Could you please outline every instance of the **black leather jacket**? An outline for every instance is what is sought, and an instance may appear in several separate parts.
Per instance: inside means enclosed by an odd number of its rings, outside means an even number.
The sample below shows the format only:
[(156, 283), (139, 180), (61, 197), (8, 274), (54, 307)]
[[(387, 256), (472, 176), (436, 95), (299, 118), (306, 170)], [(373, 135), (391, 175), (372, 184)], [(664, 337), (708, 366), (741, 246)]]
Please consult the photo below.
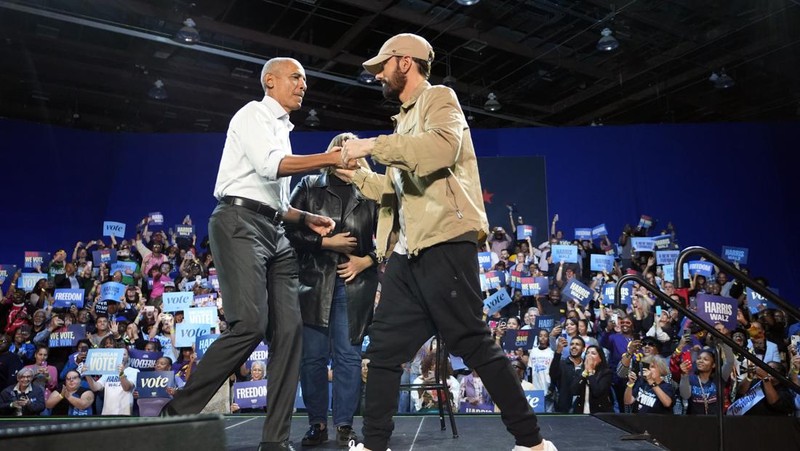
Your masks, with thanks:
[[(313, 213), (331, 217), (337, 224), (335, 233), (348, 232), (357, 239), (357, 246), (353, 254), (359, 256), (371, 255), (376, 262), (373, 237), (377, 220), (377, 203), (366, 198), (352, 185), (349, 199), (342, 200), (329, 189), (328, 174), (304, 176), (293, 190), (290, 202), (293, 207)], [(287, 236), (298, 253), (300, 290), (299, 297), (303, 324), (328, 328), (340, 254), (335, 252), (321, 249), (322, 237), (306, 227), (299, 227), (294, 224), (287, 224)], [(351, 283), (346, 284), (348, 304), (349, 334), (352, 345), (361, 344), (367, 327), (371, 321), (378, 282), (377, 264), (362, 271)]]

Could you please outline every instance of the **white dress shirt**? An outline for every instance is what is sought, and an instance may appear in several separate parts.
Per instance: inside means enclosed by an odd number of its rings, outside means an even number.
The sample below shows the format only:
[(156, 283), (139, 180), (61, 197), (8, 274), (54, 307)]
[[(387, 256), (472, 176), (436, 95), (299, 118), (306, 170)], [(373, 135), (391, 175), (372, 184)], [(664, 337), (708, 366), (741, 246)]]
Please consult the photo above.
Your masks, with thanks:
[(237, 196), (261, 202), (274, 208), (282, 214), (288, 210), (291, 177), (278, 177), (278, 168), (282, 159), (292, 153), (289, 133), (294, 127), (289, 120), (289, 114), (272, 97), (266, 96), (261, 102), (251, 101), (239, 110), (232, 118), (229, 126), (213, 194), (218, 200), (225, 196)]

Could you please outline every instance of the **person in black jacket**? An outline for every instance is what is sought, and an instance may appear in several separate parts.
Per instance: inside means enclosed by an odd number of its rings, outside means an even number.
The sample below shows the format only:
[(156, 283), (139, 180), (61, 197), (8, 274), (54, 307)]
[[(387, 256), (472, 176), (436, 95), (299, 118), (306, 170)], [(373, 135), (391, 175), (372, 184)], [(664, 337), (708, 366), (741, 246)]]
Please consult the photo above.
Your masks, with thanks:
[(572, 386), (572, 392), (577, 398), (575, 405), (575, 413), (613, 412), (613, 406), (610, 395), (613, 372), (609, 367), (602, 348), (595, 346), (590, 346), (586, 348), (584, 367), (582, 374), (574, 380)]
[[(550, 370), (550, 377), (558, 391), (558, 397), (555, 406), (555, 411), (562, 413), (572, 413), (572, 402), (575, 394), (572, 391), (573, 382), (581, 377), (581, 373), (583, 370), (583, 360), (582, 355), (585, 348), (585, 342), (581, 336), (572, 337), (569, 343), (569, 356), (562, 359), (558, 358), (554, 358), (551, 363)], [(555, 354), (560, 357), (563, 348), (567, 343), (565, 338), (559, 337), (556, 347)]]
[[(301, 387), (311, 427), (301, 442), (305, 446), (319, 445), (328, 439), (327, 421), (328, 401), (328, 363), (333, 360), (333, 419), (339, 446), (347, 445), (349, 441), (358, 439), (352, 428), (354, 414), (359, 404), (361, 393), (361, 346), (367, 326), (371, 321), (378, 281), (378, 275), (373, 237), (377, 219), (377, 203), (366, 198), (350, 183), (341, 179), (330, 170), (323, 170), (321, 175), (304, 176), (292, 192), (290, 202), (293, 207), (332, 218), (337, 226), (329, 236), (323, 237), (305, 228), (291, 228), (287, 235), (298, 254), (300, 291), (299, 296), (303, 324), (303, 353), (301, 367)], [(328, 152), (356, 136), (348, 132), (335, 137), (329, 145)]]

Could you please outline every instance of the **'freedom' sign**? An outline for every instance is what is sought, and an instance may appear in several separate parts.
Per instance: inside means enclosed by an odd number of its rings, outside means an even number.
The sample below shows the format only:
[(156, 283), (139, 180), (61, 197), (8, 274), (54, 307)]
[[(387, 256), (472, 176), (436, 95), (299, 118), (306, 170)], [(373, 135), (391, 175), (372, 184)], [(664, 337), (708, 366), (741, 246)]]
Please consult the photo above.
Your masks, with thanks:
[(163, 352), (152, 352), (131, 348), (129, 351), (129, 367), (141, 370), (153, 370), (155, 367), (156, 361), (163, 356)]
[(704, 293), (698, 293), (696, 297), (697, 315), (705, 322), (712, 327), (717, 323), (721, 323), (729, 330), (735, 329), (737, 324), (737, 309), (738, 301), (732, 298), (720, 296), (711, 295)]
[(234, 401), (241, 409), (260, 408), (266, 407), (267, 403), (267, 381), (262, 379), (257, 381), (239, 382), (234, 383), (233, 392)]
[(489, 271), (491, 268), (491, 252), (478, 252), (478, 263), (480, 267), (484, 269), (484, 271)]
[(85, 290), (83, 289), (54, 289), (54, 301), (53, 308), (64, 308), (69, 309), (73, 304), (79, 309), (83, 309)]

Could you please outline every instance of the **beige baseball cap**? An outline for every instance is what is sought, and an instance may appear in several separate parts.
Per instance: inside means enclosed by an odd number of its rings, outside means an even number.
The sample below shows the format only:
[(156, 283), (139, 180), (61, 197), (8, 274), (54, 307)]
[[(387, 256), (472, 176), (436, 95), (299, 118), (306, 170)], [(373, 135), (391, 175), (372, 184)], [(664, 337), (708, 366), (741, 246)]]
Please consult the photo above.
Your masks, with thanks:
[(382, 68), (382, 64), (391, 57), (396, 56), (409, 56), (423, 60), (432, 61), (434, 57), (434, 52), (428, 41), (418, 35), (407, 33), (403, 33), (394, 36), (386, 41), (381, 48), (378, 55), (366, 61), (362, 64), (365, 69), (372, 74), (376, 74), (380, 72)]

